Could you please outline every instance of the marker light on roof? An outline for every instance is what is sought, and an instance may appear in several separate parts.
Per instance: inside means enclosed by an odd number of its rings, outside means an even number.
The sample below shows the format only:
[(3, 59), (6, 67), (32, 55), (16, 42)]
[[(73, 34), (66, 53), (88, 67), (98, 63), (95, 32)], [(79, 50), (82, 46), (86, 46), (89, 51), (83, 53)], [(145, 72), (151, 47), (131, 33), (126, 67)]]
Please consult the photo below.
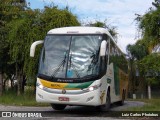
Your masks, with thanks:
[(77, 31), (67, 31), (67, 33), (80, 33)]

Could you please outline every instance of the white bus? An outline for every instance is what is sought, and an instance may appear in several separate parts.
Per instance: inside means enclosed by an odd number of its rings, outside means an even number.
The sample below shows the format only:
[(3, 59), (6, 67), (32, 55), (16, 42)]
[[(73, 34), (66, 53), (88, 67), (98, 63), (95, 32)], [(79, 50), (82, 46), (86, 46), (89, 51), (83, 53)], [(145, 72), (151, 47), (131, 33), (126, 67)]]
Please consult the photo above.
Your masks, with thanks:
[(39, 69), (37, 77), (36, 90), (36, 102), (42, 102), (51, 103), (52, 108), (56, 110), (63, 110), (68, 105), (96, 106), (94, 107), (101, 110), (108, 110), (111, 103), (119, 101), (122, 105), (126, 95), (128, 83), (127, 69), (128, 65), (124, 55), (118, 47), (110, 34), (106, 29), (97, 27), (65, 27), (63, 28), (58, 28), (50, 30), (47, 34), (44, 41), (42, 40), (37, 41), (32, 44), (30, 50), (30, 56), (34, 58), (35, 49), (38, 44), (43, 44), (39, 64)]

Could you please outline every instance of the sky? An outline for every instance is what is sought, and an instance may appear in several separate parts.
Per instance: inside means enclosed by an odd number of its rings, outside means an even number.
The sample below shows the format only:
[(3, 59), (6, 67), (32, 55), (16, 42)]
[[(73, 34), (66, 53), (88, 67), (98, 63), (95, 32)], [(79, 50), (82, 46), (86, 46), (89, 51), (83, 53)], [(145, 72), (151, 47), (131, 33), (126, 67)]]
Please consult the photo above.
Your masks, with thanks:
[(117, 43), (124, 53), (126, 53), (126, 46), (129, 44), (134, 44), (137, 40), (138, 33), (137, 30), (137, 25), (135, 20), (134, 20), (136, 17), (135, 13), (138, 14), (143, 15), (148, 11), (151, 6), (152, 8), (152, 2), (155, 0), (25, 0), (30, 3), (30, 7), (33, 9), (43, 9), (44, 6), (52, 4), (57, 5), (61, 9), (66, 8), (64, 7), (68, 6), (70, 11), (75, 15), (77, 16), (78, 20), (82, 23), (86, 23), (86, 24), (90, 22), (100, 21), (102, 22), (106, 21), (107, 24), (112, 26), (116, 26), (118, 34), (118, 38)]

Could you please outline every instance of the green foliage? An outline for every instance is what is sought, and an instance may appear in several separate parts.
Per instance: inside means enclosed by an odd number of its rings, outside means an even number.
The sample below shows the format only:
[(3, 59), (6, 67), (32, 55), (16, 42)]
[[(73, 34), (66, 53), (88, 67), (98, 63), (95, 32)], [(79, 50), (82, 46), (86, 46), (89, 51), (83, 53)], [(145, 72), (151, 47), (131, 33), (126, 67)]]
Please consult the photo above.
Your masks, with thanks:
[(90, 24), (90, 26), (101, 27), (105, 27), (107, 25), (105, 23), (98, 21), (92, 24)]
[(127, 109), (127, 111), (160, 111), (160, 100), (158, 99), (153, 99), (147, 100), (149, 99), (142, 99), (144, 100), (140, 99), (142, 100), (137, 100), (140, 101), (145, 102), (145, 105), (141, 107), (135, 106), (137, 107), (132, 107)]
[(139, 60), (146, 56), (148, 54), (147, 50), (147, 46), (146, 48), (145, 44), (141, 43), (142, 40), (138, 40), (140, 41), (137, 41), (137, 43), (133, 45), (130, 45), (130, 43), (127, 47), (127, 51), (130, 58), (134, 60), (134, 59)]
[(141, 82), (137, 80), (136, 75), (136, 70), (139, 69), (137, 65), (137, 61), (141, 60), (142, 59), (147, 55), (148, 55), (147, 47), (146, 46), (144, 42), (143, 44), (143, 40), (139, 40), (133, 45), (129, 45), (128, 44), (127, 49), (129, 60), (128, 59), (129, 63), (129, 66), (130, 70), (129, 74), (130, 84), (129, 83), (130, 87), (129, 87), (133, 93), (135, 92), (136, 84), (136, 83)]
[[(130, 77), (134, 78), (135, 76), (132, 71), (135, 71), (137, 68), (140, 72), (140, 76), (144, 79), (143, 84), (146, 82), (148, 83), (146, 84), (158, 84), (159, 81), (160, 83), (160, 79), (158, 75), (157, 74), (159, 71), (158, 67), (160, 67), (159, 64), (160, 63), (159, 59), (158, 54), (152, 54), (152, 49), (157, 45), (160, 43), (160, 4), (159, 0), (154, 0), (154, 2), (152, 2), (153, 7), (154, 5), (154, 10), (152, 7), (148, 9), (148, 10), (143, 16), (138, 14), (135, 14), (138, 16), (134, 19), (136, 20), (138, 24), (138, 28), (140, 32), (142, 39), (143, 40), (138, 40), (138, 42), (134, 45), (128, 45), (127, 48), (128, 54), (130, 58), (130, 64), (131, 72), (132, 76)], [(149, 54), (151, 55), (148, 55)]]
[(72, 15), (69, 11), (65, 10), (60, 10), (56, 7), (51, 7), (53, 8), (46, 7), (43, 11), (35, 10), (27, 10), (23, 13), (23, 17), (20, 18), (12, 21), (6, 26), (10, 29), (9, 30), (8, 41), (10, 45), (9, 51), (10, 57), (11, 55), (10, 63), (16, 63), (18, 66), (18, 68), (23, 70), (25, 75), (28, 77), (26, 78), (34, 78), (37, 72), (38, 62), (39, 55), (40, 51), (40, 46), (39, 48), (36, 53), (36, 54), (35, 58), (31, 58), (29, 57), (30, 47), (33, 42), (40, 39), (44, 39), (44, 38), (46, 34), (49, 30), (54, 28), (68, 26), (72, 26), (79, 25), (79, 24), (75, 16)]
[[(66, 9), (59, 9), (56, 6), (46, 7), (42, 11), (38, 10), (33, 10), (25, 6), (25, 1), (20, 2), (20, 4), (18, 0), (2, 0), (0, 3), (0, 40), (0, 69), (1, 71), (3, 67), (3, 72), (8, 74), (8, 75), (21, 73), (21, 75), (25, 76), (30, 80), (35, 80), (37, 72), (39, 55), (40, 54), (40, 50), (42, 46), (38, 46), (38, 49), (36, 49), (36, 54), (34, 58), (29, 58), (30, 47), (33, 42), (39, 40), (43, 40), (48, 31), (53, 28), (71, 26), (76, 26), (80, 25), (76, 17), (70, 12)], [(29, 81), (28, 83), (30, 84), (34, 84), (34, 82)]]
[(32, 88), (28, 86), (26, 86), (25, 93), (24, 95), (18, 96), (17, 95), (15, 90), (8, 89), (10, 90), (5, 91), (1, 97), (0, 102), (0, 104), (6, 105), (10, 105), (25, 106), (47, 106), (50, 104), (42, 103), (37, 103), (36, 101), (34, 92)]
[(149, 36), (153, 38), (153, 40), (157, 38), (157, 40), (159, 36), (159, 32), (160, 28), (159, 29), (160, 23), (160, 18), (159, 13), (160, 15), (160, 9), (155, 10), (157, 11), (151, 11), (144, 15), (140, 24), (140, 28), (145, 31), (143, 31), (144, 37), (149, 37)]
[(139, 62), (140, 67), (141, 65), (141, 70), (145, 71), (143, 72), (148, 72), (146, 71), (151, 70), (160, 71), (160, 57), (159, 53), (153, 53), (155, 54), (151, 54), (145, 57), (140, 61)]
[(160, 82), (160, 77), (159, 79), (158, 73), (160, 73), (160, 54), (156, 53), (152, 54), (151, 54), (145, 57), (141, 60), (138, 62), (139, 69), (141, 74), (144, 75), (145, 75), (146, 79), (149, 84), (158, 84), (156, 83)]
[(143, 39), (146, 43), (148, 47), (150, 52), (151, 52), (151, 49), (156, 45), (159, 43), (160, 43), (160, 38), (159, 40), (160, 36), (160, 3), (156, 0), (154, 1), (156, 2), (151, 3), (157, 8), (155, 9), (150, 8), (150, 9), (146, 14), (142, 16), (137, 14), (137, 16), (136, 21), (137, 19), (139, 29), (142, 31), (142, 35)]
[(43, 26), (43, 28), (46, 32), (51, 29), (56, 28), (63, 27), (72, 26), (76, 26), (80, 25), (76, 18), (76, 16), (73, 16), (68, 10), (64, 9), (65, 10), (60, 10), (56, 7), (46, 7), (43, 12), (43, 13), (40, 18), (41, 22), (41, 23)]
[(158, 0), (154, 0), (154, 2), (152, 2), (152, 5), (156, 7), (156, 8), (160, 7), (160, 1)]
[(0, 3), (0, 72), (5, 73), (9, 76), (11, 76), (11, 73), (12, 75), (14, 70), (15, 72), (14, 65), (15, 64), (8, 64), (9, 61), (8, 60), (10, 59), (9, 52), (9, 42), (7, 41), (8, 33), (9, 35), (7, 26), (9, 22), (18, 18), (19, 17), (21, 17), (21, 12), (24, 11), (25, 3), (25, 1), (21, 1), (21, 2), (17, 0), (1, 0)]
[(105, 22), (107, 21), (102, 22), (98, 21), (94, 22), (96, 23), (90, 23), (89, 26), (100, 27), (106, 28), (112, 36), (114, 38), (117, 40), (118, 36), (117, 28), (114, 26), (109, 25)]
[(44, 34), (44, 33), (39, 30), (39, 28), (38, 24), (36, 25), (35, 26), (35, 22), (36, 24), (35, 19), (37, 19), (40, 14), (40, 11), (38, 11), (26, 10), (23, 14), (24, 17), (11, 21), (7, 26), (9, 29), (8, 41), (10, 45), (9, 51), (10, 57), (11, 55), (10, 63), (16, 63), (18, 66), (18, 68), (23, 70), (25, 74), (34, 76), (32, 75), (36, 73), (35, 70), (37, 69), (35, 69), (38, 61), (31, 60), (29, 57), (30, 47), (31, 43), (38, 39), (42, 39)]

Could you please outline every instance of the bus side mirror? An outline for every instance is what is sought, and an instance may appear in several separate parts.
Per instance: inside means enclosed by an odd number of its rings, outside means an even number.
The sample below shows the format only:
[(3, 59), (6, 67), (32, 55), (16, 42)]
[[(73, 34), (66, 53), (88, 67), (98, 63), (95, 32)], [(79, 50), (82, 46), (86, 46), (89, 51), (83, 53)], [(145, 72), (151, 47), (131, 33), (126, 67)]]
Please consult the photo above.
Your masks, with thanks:
[(32, 44), (30, 48), (30, 57), (34, 57), (35, 53), (35, 49), (37, 45), (41, 44), (45, 41), (41, 40), (38, 40), (40, 41), (36, 41), (33, 43)]
[(105, 56), (106, 54), (106, 45), (107, 43), (104, 39), (101, 44), (100, 51), (100, 56)]

